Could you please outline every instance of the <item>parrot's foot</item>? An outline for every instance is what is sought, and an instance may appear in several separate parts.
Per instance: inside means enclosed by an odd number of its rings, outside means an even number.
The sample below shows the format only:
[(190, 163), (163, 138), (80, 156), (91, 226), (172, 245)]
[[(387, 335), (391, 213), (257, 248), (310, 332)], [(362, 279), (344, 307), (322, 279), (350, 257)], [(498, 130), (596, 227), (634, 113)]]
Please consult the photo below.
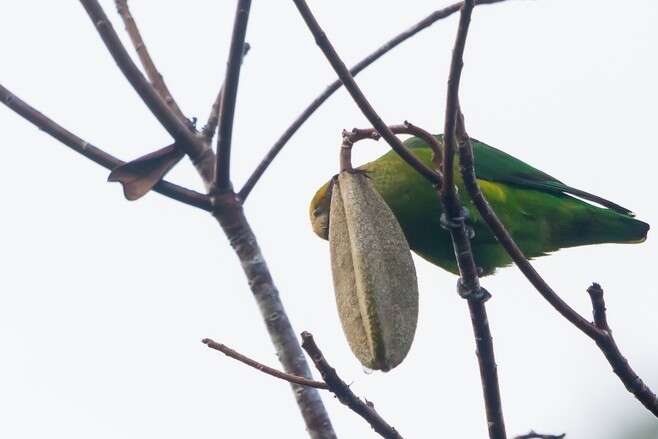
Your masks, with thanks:
[(461, 213), (459, 216), (450, 218), (443, 212), (440, 217), (440, 221), (441, 227), (449, 231), (461, 228), (463, 224), (464, 228), (465, 227), (468, 238), (472, 240), (475, 236), (475, 232), (473, 227), (468, 224), (468, 221), (470, 217), (469, 211), (463, 207), (461, 209)]
[(457, 284), (457, 290), (459, 295), (463, 298), (468, 300), (472, 299), (484, 302), (491, 298), (491, 294), (483, 287), (480, 286), (479, 288), (474, 290), (466, 288), (463, 283), (460, 277)]
[(371, 179), (371, 176), (369, 174), (373, 173), (372, 172), (364, 169), (360, 169), (356, 168), (358, 169), (346, 169), (342, 172), (347, 172), (352, 174), (361, 175), (362, 175), (370, 179)]

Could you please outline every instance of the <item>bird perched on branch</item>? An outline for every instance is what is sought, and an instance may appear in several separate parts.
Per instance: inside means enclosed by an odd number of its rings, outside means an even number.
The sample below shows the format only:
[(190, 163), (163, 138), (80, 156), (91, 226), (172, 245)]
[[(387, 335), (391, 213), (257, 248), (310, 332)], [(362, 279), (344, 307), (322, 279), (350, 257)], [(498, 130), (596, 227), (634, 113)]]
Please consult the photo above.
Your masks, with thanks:
[[(646, 239), (649, 225), (634, 218), (630, 210), (597, 196), (571, 187), (512, 156), (472, 138), (476, 175), (482, 191), (497, 214), (528, 259), (538, 257), (563, 248), (602, 243), (639, 243)], [(453, 273), (458, 273), (450, 235), (441, 225), (442, 207), (433, 186), (398, 156), (393, 150), (379, 158), (358, 168), (370, 177), (377, 191), (392, 210), (400, 225), (412, 250), (428, 261)], [(495, 238), (467, 195), (461, 195), (462, 204), (468, 212), (467, 224), (474, 232), (472, 246), (475, 260), (483, 275), (492, 274), (496, 269), (510, 264), (512, 260)], [(331, 182), (327, 182), (316, 193), (311, 202), (310, 215), (314, 232), (323, 239), (328, 239)], [(423, 139), (414, 137), (403, 142), (425, 165), (432, 166), (432, 150)], [(460, 194), (466, 194), (456, 160), (455, 182)], [(439, 143), (444, 136), (438, 135)]]

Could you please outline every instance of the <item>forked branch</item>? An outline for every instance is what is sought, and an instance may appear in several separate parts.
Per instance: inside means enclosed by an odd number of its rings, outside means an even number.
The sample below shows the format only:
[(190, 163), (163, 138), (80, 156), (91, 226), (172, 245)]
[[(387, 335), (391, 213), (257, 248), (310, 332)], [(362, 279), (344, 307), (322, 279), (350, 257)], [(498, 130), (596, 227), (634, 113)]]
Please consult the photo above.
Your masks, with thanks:
[[(0, 101), (19, 115), (40, 129), (70, 148), (105, 168), (110, 170), (122, 165), (123, 161), (82, 139), (58, 124), (19, 98), (0, 84)], [(155, 191), (175, 200), (211, 212), (212, 207), (208, 196), (163, 180), (154, 187)]]
[(368, 422), (377, 433), (386, 439), (402, 439), (401, 435), (376, 412), (372, 403), (367, 400), (364, 401), (355, 395), (348, 385), (339, 377), (336, 371), (326, 360), (310, 333), (305, 331), (301, 334), (302, 340), (302, 346), (314, 363), (323, 378), (323, 382), (317, 381), (274, 369), (248, 357), (222, 344), (210, 339), (205, 339), (201, 341), (211, 348), (266, 374), (293, 384), (324, 390), (329, 390), (345, 405)]

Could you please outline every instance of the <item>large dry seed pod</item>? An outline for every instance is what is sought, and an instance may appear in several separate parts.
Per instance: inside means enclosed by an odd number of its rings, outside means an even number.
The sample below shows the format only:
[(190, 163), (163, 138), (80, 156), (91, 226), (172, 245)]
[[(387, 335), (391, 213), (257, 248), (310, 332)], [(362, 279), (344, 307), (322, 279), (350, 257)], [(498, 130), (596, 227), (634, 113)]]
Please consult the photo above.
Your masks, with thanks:
[(418, 288), (415, 270), (408, 244), (400, 227), (391, 210), (375, 190), (367, 176), (359, 173), (342, 172), (335, 183), (331, 200), (329, 231), (332, 271), (338, 311), (342, 325), (352, 351), (362, 364), (368, 368), (386, 371), (398, 365), (407, 355), (414, 337), (418, 315)]

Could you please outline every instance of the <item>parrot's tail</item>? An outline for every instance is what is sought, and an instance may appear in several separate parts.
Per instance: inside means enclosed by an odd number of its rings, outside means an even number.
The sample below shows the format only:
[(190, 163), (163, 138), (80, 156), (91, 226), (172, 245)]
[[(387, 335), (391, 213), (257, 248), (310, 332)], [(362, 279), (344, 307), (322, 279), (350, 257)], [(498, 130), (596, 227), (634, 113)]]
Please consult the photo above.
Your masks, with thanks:
[(644, 242), (647, 238), (647, 234), (650, 228), (649, 224), (626, 215), (615, 212), (607, 209), (606, 215), (597, 215), (597, 218), (592, 227), (595, 234), (600, 236), (601, 242), (622, 243), (639, 243)]

